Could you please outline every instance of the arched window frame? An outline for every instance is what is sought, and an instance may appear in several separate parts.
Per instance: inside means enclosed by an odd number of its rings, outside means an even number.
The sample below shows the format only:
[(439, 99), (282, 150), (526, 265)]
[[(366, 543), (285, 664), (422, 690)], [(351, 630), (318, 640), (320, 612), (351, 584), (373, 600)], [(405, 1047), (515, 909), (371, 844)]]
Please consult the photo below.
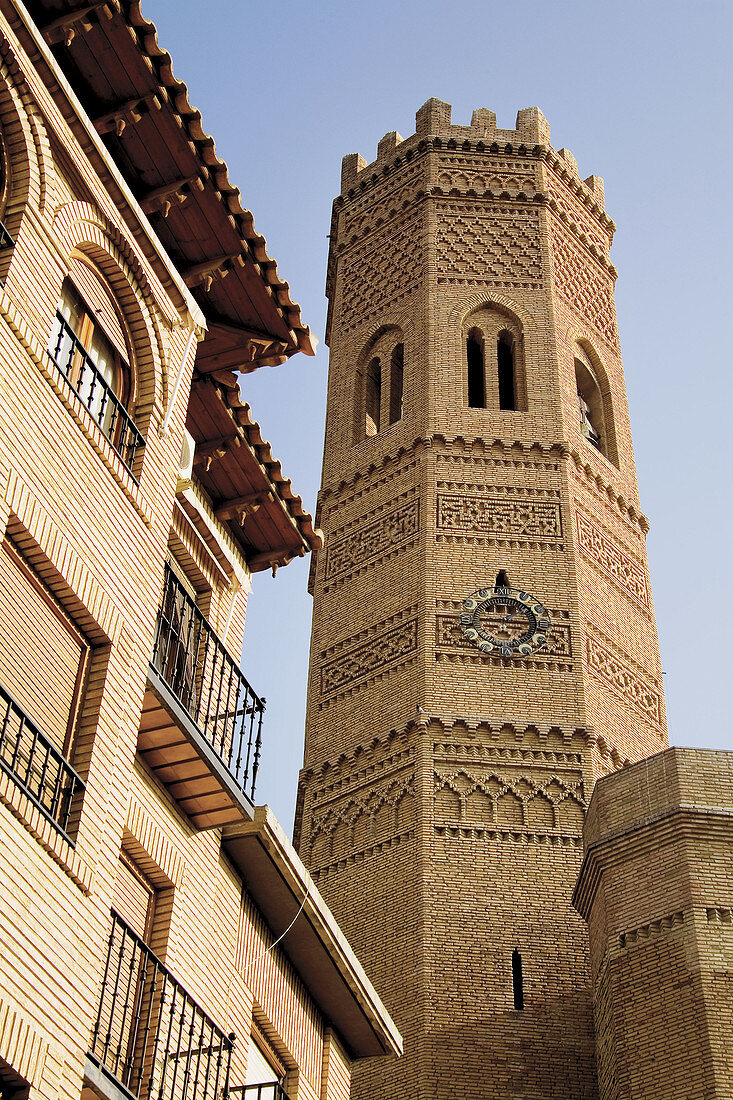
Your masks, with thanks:
[[(523, 327), (518, 317), (507, 308), (493, 303), (487, 303), (474, 309), (463, 322), (464, 403), (468, 408), (483, 408), (490, 412), (510, 413), (527, 411), (527, 399)], [(511, 398), (508, 383), (502, 381), (501, 345), (511, 350)], [(483, 372), (483, 401), (478, 383), (479, 369)], [(471, 346), (477, 349), (472, 365), (471, 360)], [(475, 373), (472, 379), (472, 366)]]
[(400, 421), (403, 415), (404, 371), (404, 343), (400, 342), (396, 344), (390, 357), (389, 406), (389, 424), (391, 425)]
[(368, 342), (358, 360), (355, 378), (353, 424), (353, 443), (357, 444), (367, 439), (375, 437), (402, 420), (404, 415), (404, 396), (405, 344), (403, 331), (397, 326), (386, 326)]
[(135, 406), (135, 376), (131, 343), (116, 296), (104, 277), (85, 257), (72, 256), (72, 269), (63, 282), (56, 315), (49, 338), (48, 352), (61, 374), (95, 421), (116, 452), (131, 472), (145, 442), (135, 423), (132, 411)]
[(378, 356), (374, 356), (368, 363), (365, 374), (364, 399), (364, 433), (366, 437), (378, 435), (380, 431), (381, 417), (382, 383), (381, 361)]
[(484, 336), (480, 329), (474, 327), (469, 330), (466, 339), (467, 402), (468, 407), (486, 409), (485, 349)]
[(577, 412), (579, 433), (586, 443), (602, 454), (605, 458), (618, 467), (618, 456), (612, 398), (610, 384), (599, 358), (578, 342), (574, 349), (573, 363), (575, 388), (578, 408)]

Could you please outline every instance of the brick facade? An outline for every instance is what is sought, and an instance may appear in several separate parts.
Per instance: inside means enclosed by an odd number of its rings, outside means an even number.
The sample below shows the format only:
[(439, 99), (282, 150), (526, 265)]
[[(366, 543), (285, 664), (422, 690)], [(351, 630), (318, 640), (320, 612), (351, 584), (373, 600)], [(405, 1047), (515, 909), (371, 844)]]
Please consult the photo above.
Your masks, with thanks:
[[(319, 544), (308, 517), (244, 406), (234, 371), (280, 362), (299, 348), (312, 351), (310, 338), (221, 162), (201, 151), (213, 145), (173, 77), (152, 25), (115, 2), (69, 11), (52, 1), (0, 5), (0, 214), (6, 231), (0, 255), (0, 538), (4, 539), (2, 629), (5, 641), (14, 592), (32, 589), (54, 618), (79, 635), (86, 662), (66, 740), (51, 741), (41, 719), (44, 698), (56, 692), (65, 670), (20, 684), (29, 700), (24, 709), (11, 699), (12, 653), (0, 673), (0, 1094), (57, 1100), (146, 1095), (159, 1074), (169, 1075), (157, 1094), (184, 1100), (221, 1094), (224, 1069), (212, 1091), (213, 1066), (225, 1065), (233, 1032), (229, 1086), (244, 1086), (252, 1033), (267, 1046), (290, 1100), (347, 1100), (353, 1060), (399, 1048), (399, 1036), (296, 854), (265, 810), (255, 810), (251, 799), (260, 744), (250, 735), (246, 760), (236, 759), (231, 723), (256, 712), (256, 695), (220, 695), (203, 711), (199, 701), (224, 668), (237, 689), (245, 610), (253, 572), (283, 563)], [(209, 323), (222, 257), (181, 260), (182, 217), (215, 217), (234, 238), (226, 271), (231, 301), (243, 311), (248, 301), (237, 280), (247, 278), (251, 299), (261, 296), (261, 332)], [(123, 369), (110, 349), (110, 332), (85, 302), (94, 355), (60, 326), (57, 310), (74, 263), (82, 263), (112, 304), (129, 362)], [(196, 171), (164, 188), (152, 178), (144, 188), (119, 145), (139, 126), (170, 126), (181, 146), (143, 141), (158, 169), (172, 173), (176, 156), (191, 156)], [(129, 889), (156, 898), (137, 939), (110, 915), (121, 904), (120, 855), (131, 862)], [(32, 627), (10, 640), (17, 653), (41, 653), (51, 641)], [(112, 106), (87, 111), (99, 57)], [(167, 605), (161, 596), (167, 555), (182, 579)], [(123, 410), (142, 438), (134, 458), (124, 445)], [(126, 82), (147, 78), (153, 90), (131, 102)], [(167, 1026), (155, 1023), (155, 1011), (186, 1004)], [(116, 365), (104, 390), (100, 365), (106, 356)], [(193, 651), (182, 633), (184, 621), (201, 636)], [(149, 662), (162, 636), (168, 646), (155, 669)], [(221, 639), (215, 672), (208, 663), (215, 635)], [(263, 484), (248, 488), (248, 470)], [(285, 912), (293, 930), (278, 925)]]
[(583, 833), (587, 853), (575, 892), (575, 905), (589, 924), (600, 1095), (604, 1100), (671, 1100), (680, 1096), (725, 1098), (733, 1094), (733, 1064), (730, 1040), (733, 1030), (733, 754), (706, 750), (671, 748), (596, 784)]
[[(470, 127), (451, 124), (450, 106), (431, 99), (417, 112), (415, 136), (386, 135), (372, 164), (353, 154), (344, 159), (341, 195), (334, 201), (328, 281), (330, 362), (323, 479), (317, 513), (326, 541), (312, 572), (314, 611), (305, 752), (296, 829), (298, 849), (363, 958), (406, 1039), (403, 1061), (357, 1068), (355, 1095), (595, 1097), (597, 1092), (587, 935), (570, 899), (581, 861), (583, 820), (595, 779), (667, 746), (661, 673), (645, 552), (646, 519), (640, 510), (613, 298), (615, 271), (608, 255), (615, 227), (605, 212), (602, 180), (580, 178), (572, 154), (550, 147), (549, 126), (536, 108), (519, 112), (515, 130), (498, 130), (491, 111), (475, 111)], [(501, 571), (550, 611), (547, 643), (525, 654), (481, 651), (466, 638), (459, 619), (465, 599), (480, 588), (493, 588)], [(512, 349), (513, 391), (508, 398), (497, 362), (501, 340)], [(512, 952), (521, 954), (525, 1009), (514, 1009)], [(478, 389), (467, 359), (472, 339), (481, 349), (483, 372)], [(395, 409), (395, 354), (403, 366), (402, 408)]]

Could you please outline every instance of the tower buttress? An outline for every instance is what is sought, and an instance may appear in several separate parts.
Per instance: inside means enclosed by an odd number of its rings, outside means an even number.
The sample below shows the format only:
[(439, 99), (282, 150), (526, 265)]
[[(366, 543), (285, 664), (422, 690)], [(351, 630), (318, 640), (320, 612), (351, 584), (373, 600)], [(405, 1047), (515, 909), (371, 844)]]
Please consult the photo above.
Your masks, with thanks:
[(342, 193), (334, 204), (328, 276), (330, 369), (319, 521), (327, 538), (313, 570), (314, 613), (305, 751), (295, 835), (302, 854), (406, 1038), (404, 1059), (357, 1071), (355, 1096), (596, 1097), (587, 933), (570, 900), (581, 859), (584, 812), (596, 777), (664, 748), (667, 742), (659, 657), (645, 552), (647, 521), (640, 510), (613, 297), (615, 270), (608, 255), (615, 227), (605, 211), (602, 179), (581, 179), (572, 153), (552, 150), (548, 123), (537, 107), (521, 110), (514, 130), (498, 129), (493, 111), (476, 110), (469, 127), (452, 124), (450, 106), (432, 98), (417, 113), (415, 135), (386, 134), (371, 165), (355, 154), (343, 158)]

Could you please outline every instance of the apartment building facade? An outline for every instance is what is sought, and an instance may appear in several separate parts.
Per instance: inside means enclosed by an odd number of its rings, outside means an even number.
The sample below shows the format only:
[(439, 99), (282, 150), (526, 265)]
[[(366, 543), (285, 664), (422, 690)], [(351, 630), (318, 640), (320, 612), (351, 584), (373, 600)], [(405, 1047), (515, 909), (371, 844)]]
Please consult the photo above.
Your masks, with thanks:
[(281, 566), (320, 545), (320, 537), (241, 395), (237, 373), (283, 362), (299, 350), (312, 355), (315, 343), (181, 82), (137, 3), (0, 3), (0, 622), (0, 1096), (212, 1099), (227, 1091), (253, 1100), (345, 1098), (354, 1059), (400, 1052), (400, 1036), (299, 859), (268, 810), (254, 803), (260, 753), (268, 751), (265, 705), (238, 665), (252, 574)]

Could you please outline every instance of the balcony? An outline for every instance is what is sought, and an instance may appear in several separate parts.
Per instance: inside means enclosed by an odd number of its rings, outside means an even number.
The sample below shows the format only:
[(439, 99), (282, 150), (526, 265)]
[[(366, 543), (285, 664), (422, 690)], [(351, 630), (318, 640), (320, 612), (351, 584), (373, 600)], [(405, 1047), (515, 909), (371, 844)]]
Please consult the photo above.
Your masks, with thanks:
[(138, 742), (138, 752), (198, 828), (210, 828), (250, 818), (261, 749), (262, 721), (266, 702), (257, 696), (228, 651), (167, 564), (164, 591), (159, 611)]
[[(95, 1091), (122, 1100), (150, 1100), (218, 1100), (227, 1093), (234, 1034), (224, 1034), (150, 949), (117, 914), (112, 913), (112, 922), (96, 1020), (86, 1070), (86, 1078), (96, 1086)], [(110, 1087), (110, 1077), (118, 1088)]]
[(64, 837), (69, 843), (73, 843), (68, 833), (75, 797), (84, 791), (84, 783), (62, 754), (7, 692), (0, 685), (0, 768), (12, 777), (15, 783)]
[(288, 1094), (279, 1081), (231, 1087), (229, 1091), (229, 1097), (233, 1100), (290, 1100)]
[(63, 378), (93, 418), (128, 470), (132, 475), (136, 456), (144, 446), (145, 440), (122, 402), (91, 356), (79, 340), (61, 312), (57, 312), (56, 321), (49, 346), (49, 353)]

